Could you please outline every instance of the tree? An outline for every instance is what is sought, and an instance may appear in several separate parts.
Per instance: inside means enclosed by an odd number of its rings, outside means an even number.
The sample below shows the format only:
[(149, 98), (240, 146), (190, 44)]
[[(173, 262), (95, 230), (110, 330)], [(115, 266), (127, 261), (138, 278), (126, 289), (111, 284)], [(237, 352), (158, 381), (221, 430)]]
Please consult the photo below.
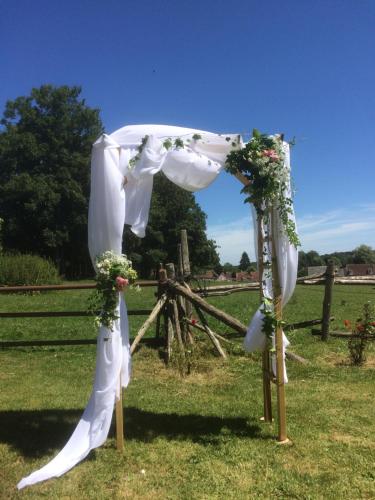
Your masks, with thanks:
[(326, 265), (322, 257), (316, 251), (312, 250), (306, 253), (306, 263), (307, 267), (318, 266), (322, 266)]
[(354, 263), (375, 264), (375, 250), (370, 247), (370, 246), (363, 244), (353, 250), (353, 261)]
[(132, 261), (142, 276), (149, 277), (157, 268), (159, 263), (173, 262), (177, 264), (177, 245), (180, 240), (180, 229), (187, 229), (191, 265), (194, 272), (204, 269), (217, 269), (220, 264), (216, 243), (212, 240), (207, 239), (206, 232), (206, 215), (196, 202), (193, 194), (180, 188), (167, 179), (164, 174), (161, 172), (154, 177), (154, 184), (148, 225), (145, 238), (141, 239), (132, 234), (129, 228), (125, 228), (124, 245), (124, 251)]
[(58, 265), (61, 272), (65, 272), (69, 275), (87, 273), (90, 268), (87, 247), (87, 218), (89, 191), (89, 168), (92, 143), (103, 131), (98, 109), (89, 108), (80, 97), (81, 87), (76, 87), (44, 85), (39, 88), (33, 88), (30, 95), (7, 102), (1, 124), (0, 139), (0, 216), (4, 219), (3, 234), (3, 248), (35, 253), (52, 258)]
[(241, 257), (239, 265), (239, 269), (242, 271), (246, 271), (250, 268), (251, 264), (248, 254), (245, 252), (243, 252)]

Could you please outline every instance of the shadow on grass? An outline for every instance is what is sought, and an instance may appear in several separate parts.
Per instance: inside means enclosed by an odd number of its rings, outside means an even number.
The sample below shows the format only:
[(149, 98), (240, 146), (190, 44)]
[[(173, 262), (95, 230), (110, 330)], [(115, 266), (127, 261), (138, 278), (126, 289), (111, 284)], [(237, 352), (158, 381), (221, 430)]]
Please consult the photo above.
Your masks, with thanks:
[[(246, 438), (268, 439), (270, 436), (263, 432), (260, 426), (242, 417), (218, 417), (193, 414), (185, 415), (151, 412), (132, 407), (126, 407), (124, 417), (125, 425), (125, 441), (134, 440), (148, 443), (159, 437), (164, 437), (169, 440), (187, 440), (204, 445), (214, 445), (226, 439), (235, 437)], [(29, 411), (25, 410), (0, 412), (0, 442), (8, 444), (21, 452), (23, 456), (37, 458), (61, 449), (70, 437), (82, 414), (82, 410), (76, 409), (61, 410), (49, 410)], [(114, 425), (110, 434), (114, 434)]]

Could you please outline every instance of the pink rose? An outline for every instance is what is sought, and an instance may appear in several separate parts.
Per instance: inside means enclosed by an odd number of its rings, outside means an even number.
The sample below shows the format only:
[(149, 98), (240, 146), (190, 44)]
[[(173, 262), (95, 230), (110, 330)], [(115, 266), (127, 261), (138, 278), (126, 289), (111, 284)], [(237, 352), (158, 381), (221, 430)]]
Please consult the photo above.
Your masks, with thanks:
[(280, 159), (278, 155), (275, 150), (271, 149), (269, 150), (264, 150), (263, 152), (263, 156), (269, 157), (270, 159), (274, 161), (278, 161)]
[(116, 287), (118, 291), (123, 291), (124, 288), (129, 285), (129, 280), (120, 276), (118, 276), (115, 281), (116, 283)]

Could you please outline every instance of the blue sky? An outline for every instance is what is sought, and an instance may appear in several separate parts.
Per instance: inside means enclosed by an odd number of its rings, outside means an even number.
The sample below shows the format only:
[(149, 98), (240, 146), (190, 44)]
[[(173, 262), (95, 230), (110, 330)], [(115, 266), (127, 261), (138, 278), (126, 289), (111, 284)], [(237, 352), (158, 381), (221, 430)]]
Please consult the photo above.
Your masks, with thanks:
[[(99, 108), (107, 133), (131, 123), (166, 123), (220, 132), (249, 132), (255, 127), (265, 132), (284, 132), (287, 139), (295, 136), (297, 142), (292, 152), (292, 169), (296, 188), (295, 207), (304, 251), (314, 249), (321, 252), (352, 249), (363, 242), (375, 247), (375, 157), (374, 153), (375, 119), (375, 0), (293, 0), (260, 2), (251, 0), (232, 2), (217, 0), (164, 1), (160, 0), (109, 0), (102, 2), (95, 0), (20, 0), (16, 2), (0, 0), (0, 106), (3, 111), (6, 100), (29, 94), (32, 87), (45, 83), (81, 85), (88, 105)], [(219, 243), (222, 261), (238, 262), (243, 251), (253, 255), (253, 248), (249, 209), (242, 201), (238, 182), (223, 172), (216, 182), (196, 197), (207, 215), (208, 234)]]

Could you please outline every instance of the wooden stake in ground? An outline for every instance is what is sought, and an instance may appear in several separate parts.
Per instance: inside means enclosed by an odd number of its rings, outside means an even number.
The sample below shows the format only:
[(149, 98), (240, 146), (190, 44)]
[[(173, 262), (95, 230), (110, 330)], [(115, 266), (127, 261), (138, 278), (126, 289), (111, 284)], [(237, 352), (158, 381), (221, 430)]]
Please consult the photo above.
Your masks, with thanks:
[(212, 305), (208, 303), (198, 295), (189, 290), (184, 286), (178, 283), (168, 281), (166, 286), (172, 289), (178, 294), (186, 298), (196, 305), (202, 310), (219, 320), (236, 331), (244, 335), (246, 334), (247, 328), (239, 321), (235, 318)]
[(274, 310), (275, 316), (278, 323), (275, 334), (276, 360), (276, 374), (277, 396), (278, 420), (278, 441), (281, 443), (285, 443), (289, 441), (287, 436), (286, 419), (285, 387), (284, 374), (284, 363), (283, 334), (281, 325), (282, 319), (282, 297), (275, 241), (277, 236), (277, 229), (275, 217), (275, 209), (272, 210), (271, 220), (272, 254), (272, 278)]
[(183, 271), (184, 277), (185, 279), (190, 276), (191, 272), (190, 266), (189, 253), (188, 243), (187, 232), (184, 228), (182, 231), (181, 229), (181, 239), (182, 261)]
[[(263, 417), (264, 422), (268, 423), (272, 422), (272, 410), (271, 387), (271, 375), (270, 352), (267, 343), (265, 349), (262, 354), (262, 369), (263, 391), (263, 408), (264, 412)], [(263, 217), (260, 215), (257, 216), (257, 229), (258, 239), (257, 243), (258, 263), (258, 269), (259, 279), (260, 301), (262, 304), (263, 298), (263, 285), (262, 287), (264, 269), (263, 262), (264, 240)]]
[[(264, 414), (263, 418), (265, 422), (272, 422), (272, 411), (271, 388), (271, 375), (270, 352), (267, 345), (262, 355), (262, 369)], [(262, 284), (264, 267), (263, 264), (264, 239), (263, 228), (263, 217), (258, 214), (257, 219), (257, 226), (258, 242), (257, 246), (258, 260), (259, 288), (260, 288), (260, 300), (262, 303), (263, 297), (263, 289)], [(237, 179), (245, 186), (250, 185), (250, 180), (245, 177), (242, 173), (238, 172), (236, 174)], [(283, 134), (279, 136), (283, 141)]]
[(123, 401), (122, 396), (121, 375), (118, 382), (119, 386), (119, 397), (116, 396), (115, 406), (116, 424), (116, 447), (119, 452), (122, 452), (124, 447), (123, 419)]
[[(178, 272), (179, 280), (182, 284), (185, 280), (189, 280), (191, 271), (190, 264), (189, 250), (188, 246), (187, 231), (185, 230), (181, 230), (180, 237), (180, 243), (177, 247), (178, 263)], [(192, 306), (190, 302), (186, 300), (181, 296), (178, 297), (180, 306), (184, 311), (184, 316), (190, 319), (192, 314)], [(185, 343), (191, 342), (193, 337), (191, 332), (187, 323), (184, 322), (182, 325), (182, 332), (183, 338)]]
[(334, 267), (334, 263), (331, 259), (328, 263), (326, 272), (325, 289), (323, 304), (322, 323), (322, 332), (321, 330), (322, 340), (328, 340), (329, 331), (330, 317), (332, 300), (332, 296), (334, 281), (334, 273), (335, 275)]
[(227, 356), (219, 341), (214, 333), (209, 327), (205, 317), (201, 310), (195, 304), (195, 309), (202, 323), (205, 332), (206, 332), (212, 343), (216, 349), (218, 351), (219, 355), (225, 359), (227, 359)]
[(163, 294), (156, 304), (150, 315), (140, 329), (135, 337), (131, 346), (131, 354), (133, 354), (138, 344), (154, 320), (155, 320), (162, 309), (167, 299), (166, 294)]

